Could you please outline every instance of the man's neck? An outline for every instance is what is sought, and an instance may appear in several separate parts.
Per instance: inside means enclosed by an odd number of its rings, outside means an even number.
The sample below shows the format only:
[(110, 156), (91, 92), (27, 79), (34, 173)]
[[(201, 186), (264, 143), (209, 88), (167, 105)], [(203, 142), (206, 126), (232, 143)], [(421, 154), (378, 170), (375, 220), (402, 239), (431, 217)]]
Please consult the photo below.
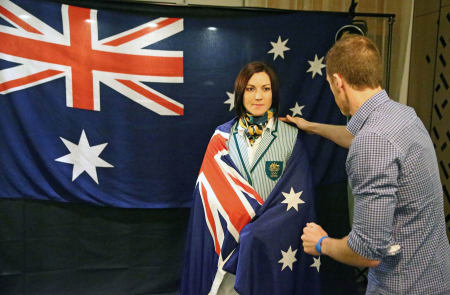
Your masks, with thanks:
[(382, 90), (381, 86), (373, 89), (367, 88), (363, 90), (359, 90), (351, 89), (348, 94), (349, 95), (350, 105), (350, 115), (354, 115), (359, 108), (368, 100), (373, 96)]

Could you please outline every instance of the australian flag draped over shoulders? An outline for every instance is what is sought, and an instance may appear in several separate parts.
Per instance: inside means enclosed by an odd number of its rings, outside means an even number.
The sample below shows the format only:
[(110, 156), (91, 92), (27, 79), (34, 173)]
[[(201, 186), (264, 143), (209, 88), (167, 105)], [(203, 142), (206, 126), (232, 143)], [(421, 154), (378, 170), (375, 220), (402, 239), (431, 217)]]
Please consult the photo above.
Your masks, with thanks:
[[(281, 115), (298, 115), (314, 121), (341, 124), (346, 122), (335, 105), (325, 79), (324, 55), (333, 43), (336, 31), (350, 20), (345, 15), (283, 11), (221, 9), (193, 7), (167, 7), (152, 5), (115, 3), (112, 8), (95, 1), (84, 7), (59, 3), (54, 1), (1, 0), (0, 8), (0, 198), (25, 198), (68, 202), (81, 201), (100, 205), (133, 208), (189, 207), (202, 158), (212, 130), (234, 117), (234, 79), (241, 67), (252, 59), (266, 61), (274, 66), (281, 81)], [(304, 135), (304, 143), (310, 152), (313, 182), (318, 184), (343, 178), (345, 152), (319, 138)]]
[(242, 295), (257, 294), (320, 294), (320, 257), (313, 257), (304, 253), (301, 244), (301, 231), (307, 222), (315, 221), (314, 195), (307, 153), (302, 142), (302, 134), (298, 136), (296, 143), (283, 175), (265, 202), (240, 174), (229, 156), (226, 143), (230, 129), (235, 119), (217, 128), (207, 148), (194, 193), (194, 205), (192, 209), (187, 244), (186, 258), (181, 289), (181, 295), (206, 294), (216, 294), (223, 279), (225, 270), (236, 275), (235, 289)]

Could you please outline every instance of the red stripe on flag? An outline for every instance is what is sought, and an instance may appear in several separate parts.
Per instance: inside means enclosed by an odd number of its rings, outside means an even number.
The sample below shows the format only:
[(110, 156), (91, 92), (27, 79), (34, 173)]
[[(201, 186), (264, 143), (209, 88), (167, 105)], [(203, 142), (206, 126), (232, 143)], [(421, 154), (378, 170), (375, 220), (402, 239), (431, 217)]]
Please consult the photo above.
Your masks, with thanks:
[(41, 34), (42, 36), (42, 33), (24, 21), (9, 11), (4, 7), (0, 6), (0, 14), (2, 14), (7, 18), (11, 20), (12, 22), (26, 31), (33, 33)]
[[(74, 40), (71, 40), (71, 46), (51, 43), (43, 41), (30, 39), (0, 32), (0, 52), (19, 57), (55, 64), (70, 66), (77, 64), (83, 65), (86, 69), (116, 73), (121, 73), (133, 75), (158, 76), (169, 77), (183, 77), (183, 57), (146, 56), (123, 53), (94, 50), (90, 47), (81, 48)], [(82, 33), (82, 30), (76, 24), (72, 24), (71, 31)], [(85, 38), (90, 40), (90, 34)], [(79, 21), (84, 23), (84, 20)]]
[[(71, 6), (69, 6), (69, 10), (70, 40), (72, 52), (77, 52), (78, 59), (74, 59), (71, 66), (72, 78), (73, 107), (82, 109), (93, 110), (94, 108), (93, 79), (92, 65), (88, 63), (89, 59), (84, 57), (89, 56), (91, 49), (91, 24), (85, 21), (90, 19), (90, 9)], [(75, 56), (68, 56), (69, 60)]]
[(210, 144), (213, 145), (216, 152), (216, 153), (221, 150), (225, 149), (227, 150), (226, 144), (227, 140), (227, 139), (220, 134), (217, 134), (213, 136), (210, 141)]
[[(227, 140), (227, 139), (220, 134), (215, 134), (212, 138), (210, 142), (211, 146), (211, 148), (214, 148), (215, 152), (216, 155), (218, 151), (225, 149), (227, 150), (226, 144)], [(247, 192), (255, 196), (255, 198), (258, 202), (259, 203), (263, 205), (264, 201), (256, 191), (252, 187), (245, 184), (235, 177), (230, 174), (228, 174), (236, 184), (240, 186)]]
[(41, 72), (30, 75), (20, 78), (6, 82), (0, 84), (0, 92), (13, 88), (25, 85), (29, 83), (33, 83), (40, 80), (62, 73), (62, 71), (52, 70), (46, 70)]
[(201, 195), (204, 202), (204, 205), (206, 216), (213, 232), (214, 237), (215, 249), (216, 253), (220, 256), (220, 251), (221, 251), (219, 242), (217, 236), (217, 231), (215, 225), (214, 218), (211, 211), (208, 200), (207, 193), (207, 192), (203, 185), (199, 184), (201, 187), (202, 195)]
[(236, 184), (240, 186), (247, 192), (252, 194), (258, 202), (260, 205), (264, 204), (264, 201), (256, 191), (251, 187), (243, 183), (237, 178), (236, 178), (230, 174), (229, 176), (231, 177)]
[(149, 99), (166, 108), (178, 114), (179, 115), (183, 115), (184, 113), (184, 109), (162, 98), (133, 82), (128, 80), (116, 79), (119, 82)]
[(217, 151), (212, 144), (215, 142), (211, 142), (207, 149), (205, 157), (206, 159), (203, 163), (201, 169), (209, 183), (215, 184), (211, 187), (216, 197), (229, 217), (231, 223), (240, 234), (241, 229), (251, 220), (251, 217), (242, 203), (236, 192), (223, 174), (223, 172), (213, 157), (217, 152)]
[(165, 20), (154, 24), (158, 26), (152, 27), (147, 27), (140, 30), (132, 33), (128, 35), (120, 37), (114, 40), (112, 40), (104, 44), (104, 45), (117, 46), (124, 44), (128, 42), (136, 39), (147, 34), (160, 29), (163, 27), (167, 26), (181, 19), (179, 18), (169, 18)]

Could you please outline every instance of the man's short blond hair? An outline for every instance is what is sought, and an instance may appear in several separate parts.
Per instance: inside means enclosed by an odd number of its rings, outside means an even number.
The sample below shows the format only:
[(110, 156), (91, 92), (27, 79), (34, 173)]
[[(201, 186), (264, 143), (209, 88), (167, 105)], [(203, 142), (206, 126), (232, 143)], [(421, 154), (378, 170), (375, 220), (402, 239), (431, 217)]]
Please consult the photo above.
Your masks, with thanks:
[(333, 74), (340, 74), (350, 86), (358, 90), (369, 88), (373, 89), (381, 86), (383, 73), (381, 56), (377, 47), (369, 38), (359, 35), (348, 34), (344, 36), (333, 45), (326, 55), (326, 71), (328, 76), (332, 78)]

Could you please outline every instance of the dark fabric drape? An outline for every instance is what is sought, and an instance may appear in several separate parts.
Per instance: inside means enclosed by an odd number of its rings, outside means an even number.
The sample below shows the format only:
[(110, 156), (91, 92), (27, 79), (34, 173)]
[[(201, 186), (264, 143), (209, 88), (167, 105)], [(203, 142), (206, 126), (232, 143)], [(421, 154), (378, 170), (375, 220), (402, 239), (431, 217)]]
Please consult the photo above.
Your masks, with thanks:
[(130, 209), (108, 208), (82, 204), (0, 199), (0, 294), (176, 294), (178, 287), (182, 261), (182, 256), (189, 209)]
[[(340, 182), (324, 186), (320, 186), (316, 188), (316, 206), (318, 222), (327, 232), (329, 236), (336, 238), (341, 238), (347, 235), (350, 230), (347, 191), (347, 182)], [(364, 294), (365, 286), (362, 286), (362, 291), (360, 284), (356, 284), (356, 276), (358, 269), (342, 264), (326, 256), (321, 256), (322, 268), (322, 280), (327, 283), (321, 285), (323, 294), (345, 295), (350, 294)], [(358, 293), (360, 289), (362, 293)]]

